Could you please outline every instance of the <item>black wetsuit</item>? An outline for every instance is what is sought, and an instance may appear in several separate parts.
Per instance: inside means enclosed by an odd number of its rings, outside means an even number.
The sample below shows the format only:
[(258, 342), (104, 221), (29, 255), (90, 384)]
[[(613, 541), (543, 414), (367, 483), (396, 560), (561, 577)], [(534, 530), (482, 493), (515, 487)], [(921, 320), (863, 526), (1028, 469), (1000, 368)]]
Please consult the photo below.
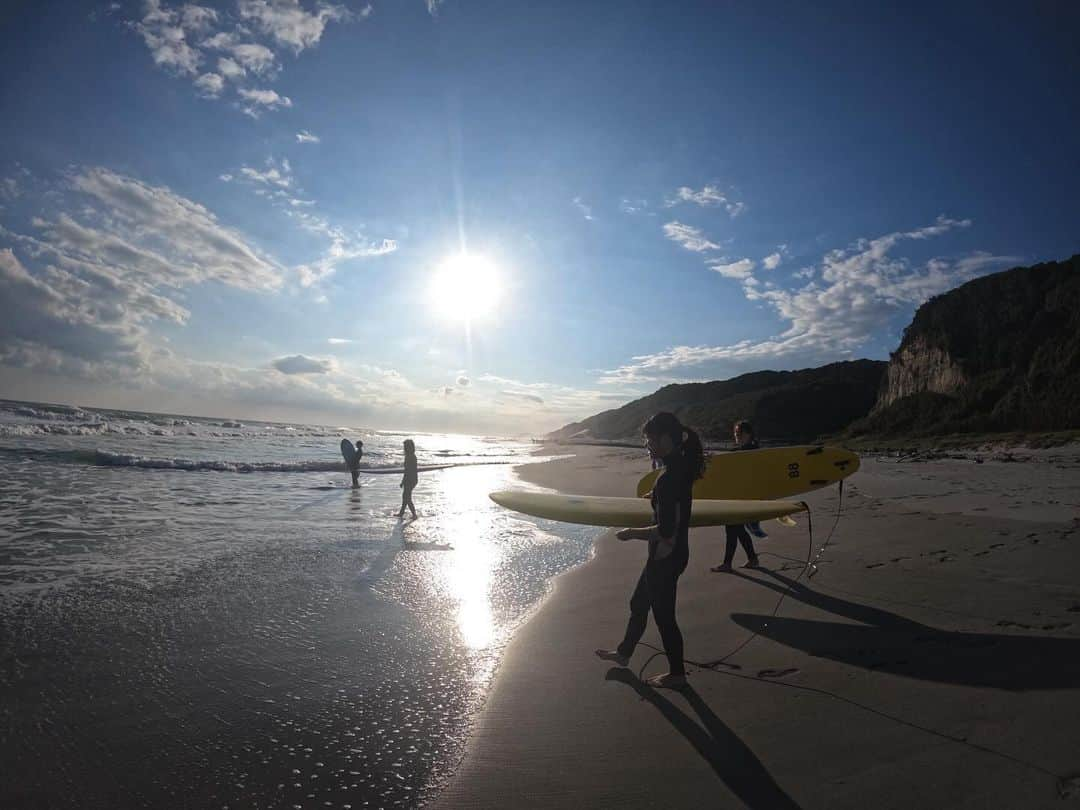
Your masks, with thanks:
[[(730, 566), (733, 560), (737, 546), (741, 544), (749, 560), (755, 560), (757, 556), (749, 533), (743, 524), (725, 526), (726, 538), (726, 545), (724, 561), (724, 565)], [(759, 448), (758, 441), (754, 439), (746, 445), (736, 448), (736, 452), (742, 450), (755, 450)]]
[(670, 554), (660, 559), (655, 559), (658, 541), (650, 541), (648, 559), (630, 601), (631, 614), (624, 639), (618, 648), (619, 654), (630, 657), (646, 628), (650, 608), (658, 627), (669, 664), (669, 672), (674, 675), (684, 675), (683, 639), (676, 621), (676, 600), (678, 579), (687, 566), (689, 556), (688, 537), (692, 500), (692, 483), (680, 451), (677, 451), (664, 460), (665, 468), (654, 484), (652, 503), (657, 527), (661, 536), (675, 536), (674, 547)]
[(415, 517), (416, 511), (412, 501), (412, 492), (418, 482), (417, 458), (415, 453), (408, 453), (405, 458), (404, 469), (404, 475), (401, 483), (402, 493), (402, 503), (398, 515), (402, 515), (407, 506)]

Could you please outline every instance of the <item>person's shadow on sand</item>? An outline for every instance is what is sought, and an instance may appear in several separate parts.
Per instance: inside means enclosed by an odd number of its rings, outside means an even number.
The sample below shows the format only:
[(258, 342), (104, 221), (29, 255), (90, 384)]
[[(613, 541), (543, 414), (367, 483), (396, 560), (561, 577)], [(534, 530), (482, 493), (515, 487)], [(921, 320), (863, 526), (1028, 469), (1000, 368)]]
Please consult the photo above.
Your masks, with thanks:
[[(712, 768), (723, 783), (748, 807), (763, 810), (798, 810), (799, 806), (775, 781), (750, 748), (714, 714), (711, 709), (691, 686), (678, 691), (701, 721), (701, 725), (656, 690), (646, 684), (626, 668), (614, 667), (608, 670), (605, 680), (622, 682), (634, 689), (641, 698), (654, 706), (693, 746)], [(704, 798), (702, 806), (709, 806), (710, 802)]]
[(805, 585), (773, 571), (759, 569), (778, 583), (740, 573), (735, 575), (819, 609), (862, 623), (858, 625), (740, 613), (731, 614), (733, 622), (763, 637), (817, 657), (911, 678), (978, 687), (989, 687), (1016, 691), (1080, 687), (1080, 639), (943, 631), (875, 607), (863, 605), (815, 591)]

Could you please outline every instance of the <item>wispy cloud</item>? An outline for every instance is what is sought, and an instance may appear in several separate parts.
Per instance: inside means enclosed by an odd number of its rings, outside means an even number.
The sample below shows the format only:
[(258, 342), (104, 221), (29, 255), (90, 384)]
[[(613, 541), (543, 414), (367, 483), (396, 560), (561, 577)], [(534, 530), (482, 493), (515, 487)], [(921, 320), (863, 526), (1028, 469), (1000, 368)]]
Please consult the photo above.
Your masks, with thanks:
[(251, 23), (261, 32), (270, 36), (279, 44), (289, 47), (297, 54), (307, 48), (315, 46), (320, 40), (328, 22), (348, 19), (350, 15), (345, 6), (319, 3), (314, 12), (305, 11), (298, 0), (239, 0), (238, 9), (241, 19)]
[(767, 270), (774, 270), (782, 263), (782, 256), (779, 252), (775, 252), (762, 259), (762, 266)]
[[(250, 115), (291, 106), (292, 101), (271, 88), (248, 86), (248, 77), (257, 77), (264, 86), (281, 72), (281, 51), (296, 55), (318, 45), (329, 23), (365, 18), (370, 14), (370, 6), (354, 14), (342, 5), (316, 1), (310, 10), (299, 0), (237, 0), (235, 13), (190, 3), (171, 5), (163, 0), (144, 0), (141, 17), (126, 21), (126, 25), (141, 37), (157, 66), (176, 76), (189, 78), (200, 96), (207, 98), (233, 98), (240, 109)], [(216, 70), (208, 70), (202, 67), (216, 59)], [(237, 96), (231, 96), (230, 86), (235, 87)]]
[(732, 262), (726, 263), (719, 260), (711, 260), (707, 262), (707, 266), (724, 277), (736, 279), (749, 279), (755, 264), (752, 260), (745, 258)]
[(296, 141), (301, 144), (306, 143), (319, 143), (321, 139), (316, 135), (306, 130), (302, 130), (296, 134)]
[(707, 185), (698, 190), (685, 186), (678, 188), (665, 202), (665, 207), (672, 207), (681, 203), (691, 203), (703, 207), (722, 207), (732, 218), (745, 211), (745, 205), (741, 202), (732, 199), (715, 185)]
[(50, 190), (51, 217), (33, 219), (34, 233), (17, 233), (0, 227), (3, 303), (0, 313), (1, 362), (87, 376), (146, 366), (154, 352), (147, 339), (149, 325), (157, 320), (185, 324), (190, 314), (183, 302), (183, 290), (209, 281), (254, 291), (273, 290), (281, 286), (285, 269), (259, 254), (240, 234), (223, 226), (210, 211), (164, 187), (154, 186), (103, 168), (74, 170), (59, 188)]
[(286, 96), (281, 96), (275, 91), (271, 89), (256, 89), (240, 88), (237, 93), (248, 103), (243, 106), (244, 113), (256, 118), (263, 110), (272, 110), (284, 107), (292, 107), (292, 100)]
[(240, 169), (241, 174), (250, 181), (261, 184), (275, 186), (285, 189), (290, 188), (293, 184), (294, 180), (290, 163), (287, 159), (277, 162), (272, 157), (266, 159), (266, 169), (260, 170), (245, 166)]
[(663, 225), (663, 231), (666, 237), (688, 250), (695, 252), (703, 252), (722, 249), (720, 245), (709, 240), (700, 229), (677, 221), (673, 221)]
[(843, 358), (866, 344), (888, 319), (970, 279), (1017, 261), (1021, 258), (979, 252), (956, 259), (935, 258), (918, 265), (893, 253), (903, 242), (924, 241), (970, 225), (971, 221), (939, 217), (933, 224), (909, 231), (899, 231), (871, 239), (860, 239), (847, 248), (826, 252), (818, 266), (801, 271), (797, 276), (817, 275), (818, 279), (787, 290), (744, 280), (743, 291), (748, 300), (766, 303), (787, 326), (780, 334), (765, 340), (748, 340), (720, 346), (677, 346), (652, 354), (633, 356), (630, 363), (603, 373), (600, 381), (609, 384), (638, 385), (670, 381), (674, 370), (724, 362), (733, 367), (746, 362), (775, 362), (797, 357), (808, 362), (824, 362)]
[(573, 204), (583, 216), (586, 220), (590, 221), (594, 219), (591, 206), (587, 205), (580, 196), (573, 198)]

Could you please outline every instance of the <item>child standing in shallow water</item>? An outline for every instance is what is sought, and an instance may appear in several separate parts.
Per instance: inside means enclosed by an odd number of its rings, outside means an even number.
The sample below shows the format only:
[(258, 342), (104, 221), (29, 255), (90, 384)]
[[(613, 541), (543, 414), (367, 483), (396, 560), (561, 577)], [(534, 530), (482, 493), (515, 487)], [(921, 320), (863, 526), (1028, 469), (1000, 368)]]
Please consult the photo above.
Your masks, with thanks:
[(413, 519), (418, 516), (412, 501), (412, 493), (418, 481), (417, 459), (415, 453), (415, 445), (412, 439), (406, 439), (403, 444), (405, 454), (404, 475), (400, 485), (403, 491), (401, 508), (397, 514), (399, 518), (403, 516), (406, 506), (410, 509)]

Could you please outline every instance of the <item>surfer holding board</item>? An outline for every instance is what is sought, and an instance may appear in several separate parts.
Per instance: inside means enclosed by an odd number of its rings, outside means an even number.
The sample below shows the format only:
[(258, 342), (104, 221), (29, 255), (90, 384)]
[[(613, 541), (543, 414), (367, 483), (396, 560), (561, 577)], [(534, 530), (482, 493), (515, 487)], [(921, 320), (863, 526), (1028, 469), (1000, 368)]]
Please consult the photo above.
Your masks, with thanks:
[(621, 529), (617, 534), (619, 540), (644, 540), (648, 542), (648, 557), (630, 602), (631, 613), (623, 640), (615, 650), (597, 649), (596, 656), (625, 668), (645, 630), (650, 610), (658, 627), (669, 664), (669, 672), (648, 679), (649, 686), (679, 689), (686, 686), (682, 635), (676, 621), (676, 599), (678, 579), (687, 567), (689, 555), (688, 538), (692, 505), (693, 482), (703, 476), (705, 465), (703, 447), (696, 432), (683, 426), (674, 414), (660, 411), (648, 421), (643, 430), (650, 457), (661, 460), (665, 467), (652, 488), (653, 526)]
[(359, 488), (359, 464), (363, 450), (363, 442), (357, 438), (355, 446), (347, 439), (342, 439), (340, 446), (341, 451), (347, 467), (351, 474), (353, 488)]

